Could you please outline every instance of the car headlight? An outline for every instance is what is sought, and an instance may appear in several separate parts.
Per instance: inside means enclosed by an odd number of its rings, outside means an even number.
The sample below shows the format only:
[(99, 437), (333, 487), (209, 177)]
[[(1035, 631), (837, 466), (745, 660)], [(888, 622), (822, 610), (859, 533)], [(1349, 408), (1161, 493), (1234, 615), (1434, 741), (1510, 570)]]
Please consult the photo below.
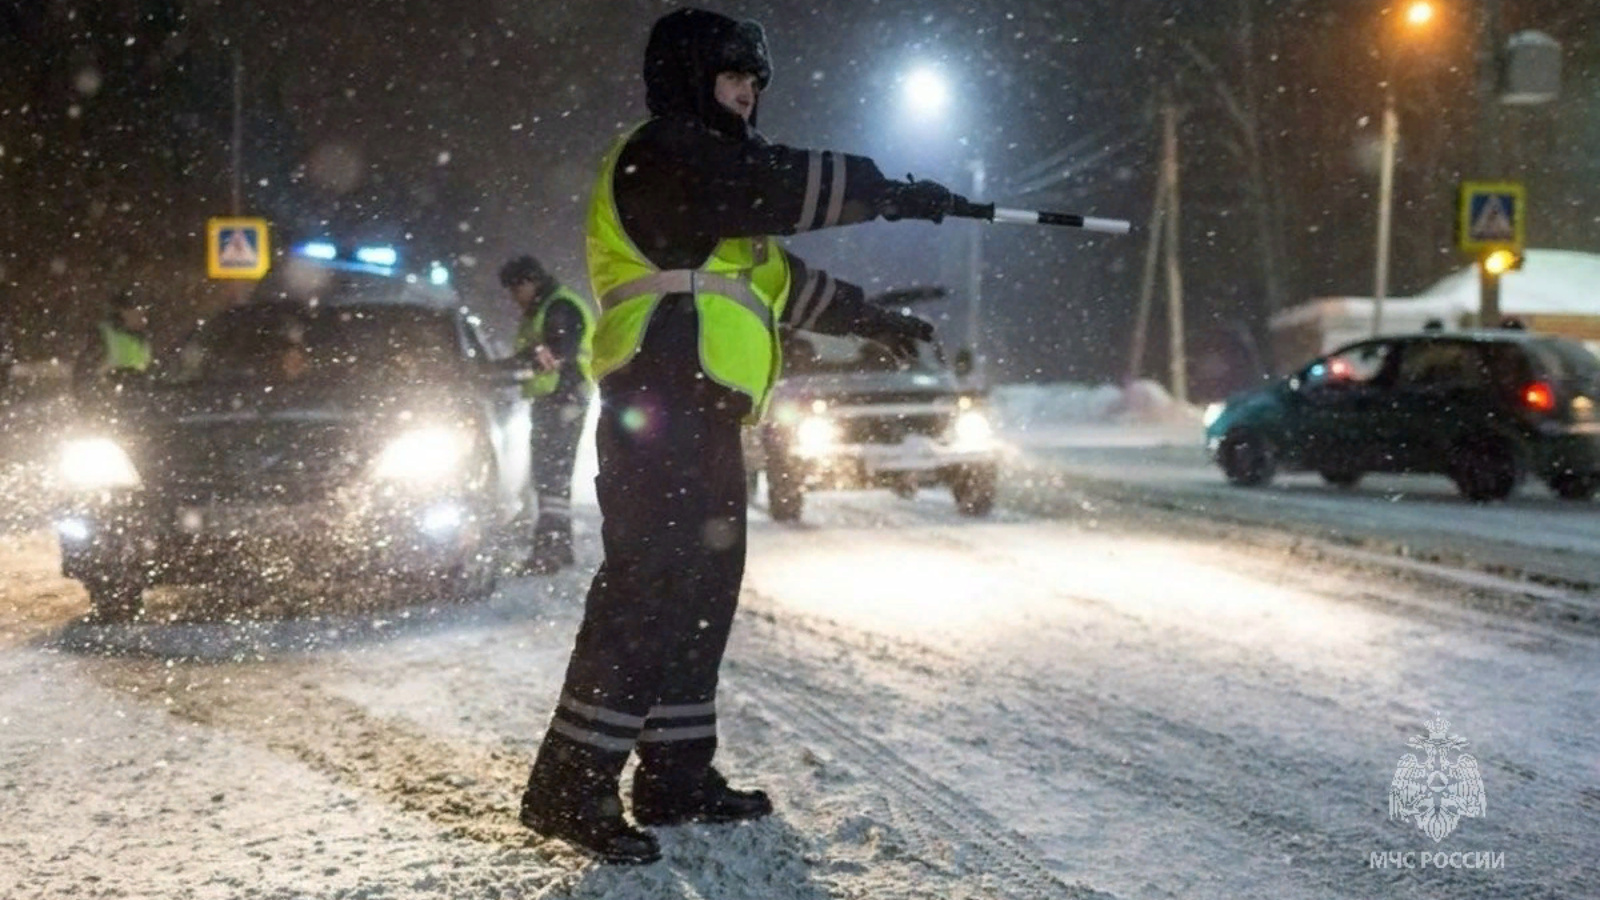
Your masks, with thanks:
[(417, 484), (434, 484), (448, 479), (458, 474), (469, 455), (471, 443), (465, 434), (457, 430), (444, 427), (425, 427), (404, 432), (390, 441), (378, 455), (374, 467), (374, 475), (379, 479)]
[(801, 456), (818, 456), (828, 454), (838, 443), (841, 436), (838, 424), (834, 421), (825, 417), (812, 415), (801, 420), (795, 428), (795, 451)]
[(104, 437), (71, 439), (62, 446), (58, 469), (60, 476), (72, 488), (84, 490), (96, 490), (139, 487), (141, 479), (133, 462), (124, 449), (114, 440)]
[(1203, 415), (1203, 423), (1204, 427), (1208, 428), (1214, 424), (1221, 416), (1225, 410), (1226, 404), (1219, 402), (1215, 402), (1208, 404)]
[(968, 447), (988, 445), (993, 439), (994, 434), (992, 425), (984, 413), (977, 410), (970, 409), (960, 412), (957, 416), (952, 427), (951, 432), (956, 443)]

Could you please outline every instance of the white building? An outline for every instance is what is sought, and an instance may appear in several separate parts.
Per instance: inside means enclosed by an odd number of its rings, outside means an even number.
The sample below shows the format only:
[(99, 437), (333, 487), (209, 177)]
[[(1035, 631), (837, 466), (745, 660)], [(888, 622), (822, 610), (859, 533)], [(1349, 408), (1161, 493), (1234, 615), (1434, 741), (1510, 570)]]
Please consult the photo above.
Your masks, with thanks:
[[(1568, 336), (1589, 343), (1592, 349), (1600, 349), (1600, 254), (1563, 250), (1529, 249), (1522, 268), (1502, 275), (1500, 302), (1501, 315), (1517, 317), (1532, 330)], [(1292, 370), (1305, 361), (1349, 343), (1372, 336), (1373, 299), (1363, 297), (1319, 298), (1276, 313), (1270, 321), (1275, 361), (1280, 371)], [(1474, 327), (1480, 303), (1479, 275), (1475, 264), (1452, 273), (1415, 297), (1387, 299), (1384, 303), (1382, 329), (1384, 335), (1413, 333), (1435, 319), (1447, 330)]]

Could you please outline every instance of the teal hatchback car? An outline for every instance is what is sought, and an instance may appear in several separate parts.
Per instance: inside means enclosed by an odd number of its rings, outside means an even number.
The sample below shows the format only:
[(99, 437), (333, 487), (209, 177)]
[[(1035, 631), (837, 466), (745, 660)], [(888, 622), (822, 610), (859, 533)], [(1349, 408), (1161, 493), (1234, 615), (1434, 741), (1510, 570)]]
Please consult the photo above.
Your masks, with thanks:
[(1206, 448), (1231, 483), (1244, 486), (1263, 485), (1279, 470), (1318, 472), (1329, 484), (1353, 488), (1365, 474), (1376, 472), (1447, 474), (1465, 497), (1479, 502), (1506, 498), (1528, 477), (1545, 481), (1559, 496), (1572, 500), (1589, 500), (1600, 485), (1600, 425), (1594, 408), (1600, 397), (1600, 360), (1575, 341), (1516, 330), (1445, 333), (1433, 332), (1361, 341), (1311, 362), (1290, 376), (1206, 410)]

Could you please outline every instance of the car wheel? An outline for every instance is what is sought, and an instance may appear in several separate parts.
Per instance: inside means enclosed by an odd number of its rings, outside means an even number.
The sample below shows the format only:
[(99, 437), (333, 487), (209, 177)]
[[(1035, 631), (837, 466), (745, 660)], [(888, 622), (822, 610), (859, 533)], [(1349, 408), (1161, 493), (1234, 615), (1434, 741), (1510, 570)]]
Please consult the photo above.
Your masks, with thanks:
[(445, 598), (453, 602), (470, 603), (485, 599), (492, 595), (498, 586), (498, 567), (489, 556), (476, 555), (449, 572), (445, 580)]
[(1549, 479), (1549, 486), (1561, 499), (1575, 501), (1587, 501), (1593, 498), (1596, 492), (1597, 484), (1595, 476), (1566, 472)]
[(1320, 472), (1321, 476), (1328, 485), (1343, 489), (1351, 489), (1357, 486), (1365, 475), (1360, 471), (1341, 469), (1327, 469)]
[(1519, 476), (1518, 461), (1515, 447), (1510, 441), (1498, 436), (1482, 436), (1461, 441), (1451, 450), (1448, 462), (1450, 476), (1463, 496), (1475, 503), (1506, 499), (1514, 492)]
[(789, 470), (788, 466), (777, 465), (767, 468), (767, 495), (769, 515), (773, 520), (783, 522), (795, 522), (801, 519), (804, 501), (804, 487), (800, 474)]
[(127, 622), (139, 616), (143, 610), (143, 587), (141, 583), (112, 575), (107, 575), (85, 580), (84, 584), (88, 592), (91, 605), (91, 618), (98, 622)]
[(1276, 458), (1272, 447), (1265, 437), (1250, 429), (1237, 429), (1225, 435), (1219, 449), (1218, 459), (1223, 472), (1230, 482), (1239, 486), (1259, 486), (1269, 483), (1276, 472)]
[(959, 512), (964, 515), (975, 517), (988, 515), (992, 510), (996, 499), (998, 475), (996, 466), (990, 465), (962, 466), (950, 486)]

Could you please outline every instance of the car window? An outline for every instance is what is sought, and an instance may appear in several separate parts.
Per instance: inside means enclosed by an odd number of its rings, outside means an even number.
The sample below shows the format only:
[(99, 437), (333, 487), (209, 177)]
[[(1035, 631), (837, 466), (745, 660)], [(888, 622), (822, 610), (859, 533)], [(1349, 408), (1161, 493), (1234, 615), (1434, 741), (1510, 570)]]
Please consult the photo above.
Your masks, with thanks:
[(1345, 349), (1312, 364), (1306, 371), (1304, 379), (1309, 386), (1357, 385), (1372, 383), (1382, 376), (1394, 346), (1389, 342), (1363, 344)]
[(1406, 346), (1401, 357), (1397, 380), (1399, 387), (1415, 388), (1481, 389), (1490, 386), (1491, 378), (1486, 359), (1475, 344), (1457, 341), (1419, 341)]
[(1527, 383), (1537, 377), (1528, 347), (1519, 343), (1489, 343), (1480, 348), (1486, 354), (1492, 383), (1501, 391), (1519, 392)]
[(1529, 349), (1534, 351), (1546, 376), (1559, 380), (1576, 380), (1588, 382), (1600, 380), (1600, 361), (1583, 346), (1575, 342), (1551, 339), (1530, 343)]
[(260, 304), (230, 309), (195, 331), (180, 351), (179, 381), (283, 383), (311, 380), (335, 381), (356, 378), (385, 378), (411, 381), (444, 375), (459, 362), (461, 352), (451, 318), (431, 309), (400, 306), (306, 308), (291, 304)]

